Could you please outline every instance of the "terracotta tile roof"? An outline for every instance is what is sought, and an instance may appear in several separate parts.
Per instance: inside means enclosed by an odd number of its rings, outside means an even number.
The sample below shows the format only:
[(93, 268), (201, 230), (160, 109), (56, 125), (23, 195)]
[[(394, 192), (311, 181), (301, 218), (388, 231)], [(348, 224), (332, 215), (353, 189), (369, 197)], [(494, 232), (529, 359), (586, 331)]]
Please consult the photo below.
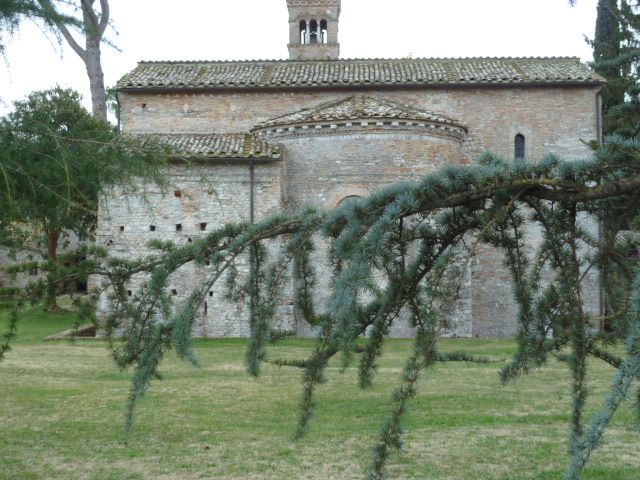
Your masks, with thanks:
[(276, 60), (206, 62), (140, 62), (136, 68), (121, 79), (117, 85), (120, 90), (143, 89), (193, 89), (197, 90), (258, 88), (263, 89), (379, 85), (473, 85), (477, 84), (500, 85), (535, 84), (588, 84), (601, 83), (605, 80), (575, 58), (477, 58), (455, 59), (365, 59), (322, 61), (298, 61)]
[(239, 133), (229, 134), (155, 134), (151, 136), (154, 140), (171, 148), (180, 156), (192, 158), (224, 159), (229, 158), (275, 160), (281, 159), (283, 149), (280, 145), (267, 142), (257, 138), (253, 134)]
[(365, 95), (354, 95), (344, 99), (323, 104), (319, 106), (269, 120), (257, 125), (253, 130), (262, 130), (277, 127), (282, 127), (298, 125), (305, 125), (329, 122), (379, 120), (400, 120), (413, 122), (425, 125), (435, 125), (453, 129), (462, 134), (466, 133), (468, 127), (446, 116), (422, 110), (396, 102)]

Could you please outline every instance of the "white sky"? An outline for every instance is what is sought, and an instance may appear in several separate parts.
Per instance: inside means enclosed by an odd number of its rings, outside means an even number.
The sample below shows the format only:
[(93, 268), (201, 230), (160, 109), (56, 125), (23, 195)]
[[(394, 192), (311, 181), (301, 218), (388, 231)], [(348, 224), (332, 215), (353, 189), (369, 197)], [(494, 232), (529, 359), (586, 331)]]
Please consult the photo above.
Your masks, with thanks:
[[(597, 0), (578, 0), (576, 7), (570, 7), (567, 0), (343, 0), (339, 36), (342, 58), (452, 57), (493, 56), (577, 56), (588, 62), (592, 52), (583, 37), (593, 37)], [(288, 19), (285, 0), (135, 0), (110, 0), (112, 18), (115, 29), (108, 36), (122, 51), (103, 45), (103, 65), (106, 85), (113, 85), (140, 60), (287, 59)], [(61, 47), (28, 22), (8, 43), (7, 60), (0, 72), (0, 114), (6, 114), (13, 101), (22, 98), (31, 91), (59, 85), (74, 88), (82, 92), (89, 107), (88, 82), (83, 63), (66, 45)]]

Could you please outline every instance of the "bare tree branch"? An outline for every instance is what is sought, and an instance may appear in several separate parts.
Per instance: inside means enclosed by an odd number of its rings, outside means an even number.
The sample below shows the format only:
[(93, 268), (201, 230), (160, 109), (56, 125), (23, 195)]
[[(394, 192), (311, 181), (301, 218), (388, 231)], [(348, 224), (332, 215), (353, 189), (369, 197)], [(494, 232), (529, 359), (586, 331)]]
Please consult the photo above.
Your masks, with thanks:
[(100, 0), (101, 8), (101, 19), (98, 28), (98, 34), (102, 37), (109, 23), (110, 13), (109, 0)]
[(97, 31), (99, 24), (99, 20), (93, 8), (94, 0), (81, 0), (82, 9), (85, 16), (87, 17), (94, 28), (95, 31)]
[[(95, 116), (107, 122), (107, 107), (106, 92), (104, 84), (104, 76), (101, 63), (101, 53), (100, 49), (104, 33), (109, 24), (110, 11), (108, 0), (100, 0), (101, 11), (99, 14), (94, 7), (96, 0), (76, 0), (72, 3), (67, 0), (56, 0), (64, 4), (73, 5), (76, 10), (82, 10), (82, 21), (76, 25), (80, 28), (85, 41), (85, 48), (81, 47), (64, 24), (56, 20), (54, 24), (71, 47), (84, 63), (89, 80), (92, 104), (92, 110)], [(37, 0), (45, 10), (57, 13), (53, 0)]]
[[(69, 30), (64, 23), (56, 21), (56, 25), (59, 30), (65, 39), (74, 51), (82, 60), (86, 62), (86, 52), (77, 42), (74, 38)], [(48, 0), (38, 0), (40, 4), (43, 8), (49, 10), (54, 11), (56, 10), (52, 3)]]

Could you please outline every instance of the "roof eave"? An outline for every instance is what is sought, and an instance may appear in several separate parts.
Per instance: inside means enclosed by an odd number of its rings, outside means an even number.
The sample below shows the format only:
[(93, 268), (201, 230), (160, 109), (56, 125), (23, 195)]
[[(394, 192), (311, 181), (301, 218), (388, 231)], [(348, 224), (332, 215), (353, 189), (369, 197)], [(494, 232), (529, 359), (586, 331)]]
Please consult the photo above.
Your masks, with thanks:
[(218, 93), (243, 91), (244, 92), (271, 92), (313, 90), (374, 90), (386, 89), (390, 90), (407, 89), (474, 89), (478, 88), (491, 89), (548, 88), (591, 88), (605, 85), (607, 81), (595, 79), (578, 81), (572, 80), (520, 82), (476, 82), (454, 83), (395, 83), (391, 84), (379, 83), (335, 84), (322, 85), (318, 84), (278, 85), (217, 86), (202, 86), (198, 87), (180, 86), (155, 86), (151, 87), (117, 86), (116, 91), (120, 93)]
[(175, 155), (170, 157), (169, 160), (172, 163), (189, 163), (193, 162), (200, 163), (213, 163), (217, 164), (232, 163), (260, 164), (265, 163), (274, 163), (282, 160), (282, 154), (280, 154), (276, 157), (268, 156), (255, 157), (255, 156), (250, 157), (230, 156), (207, 156), (201, 155), (193, 156)]

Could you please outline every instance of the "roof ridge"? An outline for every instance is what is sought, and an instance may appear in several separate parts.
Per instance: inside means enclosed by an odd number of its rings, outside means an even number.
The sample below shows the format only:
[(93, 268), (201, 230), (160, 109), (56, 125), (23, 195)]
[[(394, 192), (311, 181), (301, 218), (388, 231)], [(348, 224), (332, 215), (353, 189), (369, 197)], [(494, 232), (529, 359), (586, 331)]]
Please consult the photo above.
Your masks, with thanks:
[(397, 57), (374, 57), (366, 58), (362, 57), (344, 58), (329, 60), (318, 60), (264, 59), (198, 60), (141, 60), (137, 62), (140, 65), (148, 64), (153, 65), (170, 64), (222, 64), (227, 63), (231, 64), (236, 63), (300, 63), (304, 64), (313, 63), (335, 63), (359, 61), (405, 61), (409, 62), (414, 61), (435, 61), (439, 60), (452, 61), (496, 60), (580, 60), (579, 56), (572, 56), (483, 56), (461, 57), (417, 57), (413, 58)]

